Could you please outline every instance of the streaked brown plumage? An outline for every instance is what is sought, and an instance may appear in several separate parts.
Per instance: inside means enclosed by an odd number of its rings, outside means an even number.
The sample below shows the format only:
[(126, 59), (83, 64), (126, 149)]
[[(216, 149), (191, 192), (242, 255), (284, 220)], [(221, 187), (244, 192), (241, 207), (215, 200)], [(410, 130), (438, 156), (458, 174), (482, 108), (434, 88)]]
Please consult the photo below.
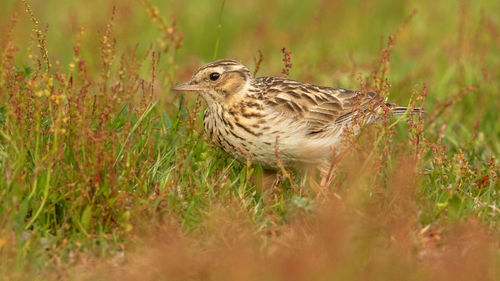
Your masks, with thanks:
[[(252, 160), (268, 167), (276, 167), (277, 159), (275, 149), (279, 150), (280, 159), (289, 166), (314, 165), (324, 170), (332, 156), (331, 147), (340, 148), (342, 130), (351, 122), (356, 113), (366, 110), (369, 104), (375, 102), (377, 95), (372, 92), (365, 94), (359, 91), (317, 86), (284, 78), (270, 77), (253, 77), (248, 68), (234, 60), (223, 59), (210, 63), (198, 69), (190, 80), (171, 89), (178, 91), (195, 91), (200, 93), (208, 104), (204, 114), (204, 128), (209, 137), (220, 147), (240, 161)], [(382, 105), (396, 113), (404, 113), (408, 108), (386, 103)]]

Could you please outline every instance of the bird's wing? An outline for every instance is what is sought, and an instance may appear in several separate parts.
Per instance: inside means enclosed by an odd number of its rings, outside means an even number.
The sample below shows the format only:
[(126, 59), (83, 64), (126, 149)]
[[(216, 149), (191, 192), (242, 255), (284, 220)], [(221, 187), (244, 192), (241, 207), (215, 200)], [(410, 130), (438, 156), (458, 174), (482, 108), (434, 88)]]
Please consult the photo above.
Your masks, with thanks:
[(263, 93), (263, 98), (268, 106), (281, 113), (297, 119), (299, 121), (305, 122), (307, 126), (307, 134), (315, 134), (322, 133), (333, 124), (337, 124), (340, 126), (352, 120), (354, 113), (360, 110), (365, 110), (376, 95), (372, 92), (365, 94), (359, 91), (348, 90), (340, 88), (336, 88), (324, 87), (301, 83), (296, 81), (282, 78), (268, 77), (258, 78), (264, 87)]

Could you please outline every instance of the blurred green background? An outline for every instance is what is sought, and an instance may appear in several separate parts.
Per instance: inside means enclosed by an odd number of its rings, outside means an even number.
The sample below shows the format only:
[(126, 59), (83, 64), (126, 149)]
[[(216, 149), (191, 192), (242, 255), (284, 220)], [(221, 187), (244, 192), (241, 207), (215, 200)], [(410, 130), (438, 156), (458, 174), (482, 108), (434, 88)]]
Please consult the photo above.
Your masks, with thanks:
[[(396, 102), (405, 103), (413, 86), (426, 83), (429, 90), (428, 102), (432, 104), (438, 99), (442, 99), (459, 90), (461, 86), (477, 84), (489, 77), (498, 78), (498, 72), (486, 71), (499, 64), (498, 30), (500, 5), (499, 1), (428, 1), (394, 1), (390, 0), (372, 1), (269, 1), (259, 0), (255, 1), (227, 0), (220, 15), (222, 1), (150, 1), (169, 22), (174, 18), (179, 31), (183, 33), (184, 40), (175, 60), (180, 70), (176, 75), (180, 80), (185, 79), (194, 67), (212, 60), (220, 20), (220, 47), (217, 58), (237, 58), (252, 68), (259, 49), (265, 57), (259, 75), (280, 75), (281, 63), (280, 49), (285, 47), (292, 52), (292, 63), (291, 78), (320, 84), (351, 88), (360, 87), (356, 79), (359, 72), (365, 77), (376, 59), (381, 47), (385, 45), (389, 34), (395, 33), (397, 29), (414, 10), (417, 14), (400, 33), (393, 54), (389, 79), (393, 87), (391, 93)], [(82, 51), (95, 69), (99, 67), (98, 55), (99, 41), (97, 34), (102, 34), (112, 10), (112, 6), (116, 6), (117, 14), (114, 29), (118, 53), (137, 45), (142, 51), (156, 41), (158, 32), (145, 10), (145, 6), (142, 1), (30, 1), (42, 27), (48, 24), (47, 40), (50, 57), (67, 63), (71, 58), (73, 47), (81, 26), (85, 28)], [(0, 6), (0, 16), (5, 23), (12, 12), (18, 11), (20, 19), (15, 31), (15, 40), (21, 49), (18, 60), (22, 64), (26, 48), (33, 45), (29, 40), (32, 27), (20, 1), (3, 0)], [(465, 99), (469, 115), (482, 116), (483, 108), (477, 108), (491, 89), (489, 85), (484, 85), (486, 89), (481, 89), (475, 97)], [(468, 126), (479, 120), (464, 118)], [(498, 98), (485, 104), (498, 106)], [(164, 68), (168, 62), (163, 60)]]

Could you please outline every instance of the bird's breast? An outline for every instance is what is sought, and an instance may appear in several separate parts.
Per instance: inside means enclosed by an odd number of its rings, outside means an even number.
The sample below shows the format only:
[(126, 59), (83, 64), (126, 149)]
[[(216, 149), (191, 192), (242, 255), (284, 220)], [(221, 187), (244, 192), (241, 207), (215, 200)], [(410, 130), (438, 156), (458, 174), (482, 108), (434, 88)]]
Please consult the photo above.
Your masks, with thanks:
[(338, 142), (338, 137), (321, 139), (308, 137), (306, 124), (279, 114), (267, 114), (261, 113), (255, 114), (251, 111), (234, 111), (221, 109), (207, 108), (204, 117), (204, 128), (207, 135), (215, 144), (241, 162), (245, 163), (247, 159), (271, 167), (275, 167), (278, 160), (288, 163), (299, 162), (314, 162), (321, 158), (329, 158), (331, 155), (330, 146)]
[(264, 117), (255, 112), (249, 111), (239, 111), (219, 109), (207, 108), (204, 115), (204, 129), (208, 137), (218, 146), (228, 153), (236, 157), (238, 160), (245, 161), (249, 159), (260, 162), (267, 161), (274, 155), (274, 136), (278, 131), (274, 130), (269, 126), (267, 126)]

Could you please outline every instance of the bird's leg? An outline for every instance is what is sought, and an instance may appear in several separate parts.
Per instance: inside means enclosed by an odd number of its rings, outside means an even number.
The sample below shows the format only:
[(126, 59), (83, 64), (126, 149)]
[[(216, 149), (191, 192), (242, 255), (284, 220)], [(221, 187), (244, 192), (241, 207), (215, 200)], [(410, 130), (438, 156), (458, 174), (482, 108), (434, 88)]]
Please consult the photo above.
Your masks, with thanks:
[(263, 168), (261, 170), (255, 173), (252, 177), (252, 181), (255, 185), (257, 190), (259, 191), (266, 190), (270, 189), (275, 183), (277, 179), (278, 172), (275, 170)]

